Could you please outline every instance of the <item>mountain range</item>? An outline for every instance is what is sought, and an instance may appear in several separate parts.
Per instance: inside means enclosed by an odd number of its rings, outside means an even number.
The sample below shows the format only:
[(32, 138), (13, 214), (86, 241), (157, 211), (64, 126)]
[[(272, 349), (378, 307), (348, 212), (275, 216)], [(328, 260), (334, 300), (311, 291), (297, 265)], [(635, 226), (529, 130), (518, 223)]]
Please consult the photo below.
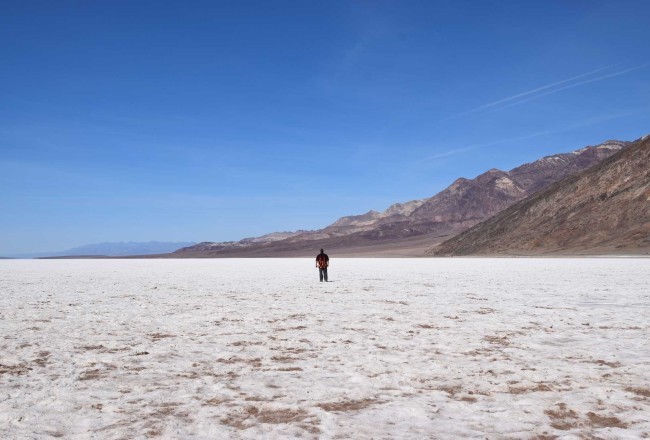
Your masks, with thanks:
[(62, 251), (54, 252), (40, 252), (11, 255), (8, 257), (17, 258), (48, 258), (78, 256), (110, 256), (114, 257), (157, 254), (169, 253), (181, 248), (193, 245), (193, 242), (169, 242), (152, 241), (148, 242), (109, 242), (90, 244), (77, 247)]
[(610, 140), (598, 145), (585, 147), (571, 152), (548, 156), (506, 171), (491, 169), (473, 179), (459, 178), (445, 189), (429, 198), (393, 204), (383, 212), (372, 211), (362, 214), (343, 217), (323, 229), (312, 231), (278, 232), (234, 242), (204, 242), (177, 250), (167, 256), (174, 257), (267, 257), (311, 255), (320, 248), (325, 248), (339, 256), (414, 256), (432, 253), (431, 248), (494, 216), (512, 206), (552, 187), (568, 177), (577, 175), (626, 149), (634, 142)]
[(650, 248), (650, 137), (645, 137), (594, 166), (564, 179), (508, 208), (487, 220), (445, 242), (429, 252), (438, 256), (514, 254), (534, 255), (569, 252), (575, 254), (630, 253), (634, 254), (647, 253)]

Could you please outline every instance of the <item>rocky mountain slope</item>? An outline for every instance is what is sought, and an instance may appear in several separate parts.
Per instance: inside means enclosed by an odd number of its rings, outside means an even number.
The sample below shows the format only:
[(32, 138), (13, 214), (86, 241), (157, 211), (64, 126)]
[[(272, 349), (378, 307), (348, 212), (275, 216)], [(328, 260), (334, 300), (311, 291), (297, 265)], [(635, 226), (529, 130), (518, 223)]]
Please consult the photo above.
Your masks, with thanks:
[(582, 254), (619, 253), (650, 254), (650, 138), (646, 136), (596, 166), (557, 182), (546, 189), (512, 206), (491, 218), (447, 241), (430, 252), (436, 255), (532, 254), (561, 253)]
[(559, 180), (596, 164), (625, 147), (629, 142), (608, 141), (600, 145), (587, 147), (571, 152), (545, 157), (507, 171), (492, 169), (472, 179), (459, 178), (444, 190), (430, 198), (394, 204), (382, 212), (370, 211), (364, 214), (344, 217), (321, 230), (271, 234), (261, 237), (233, 242), (218, 243), (206, 242), (176, 251), (173, 256), (254, 256), (299, 255), (319, 247), (340, 250), (354, 248), (356, 253), (363, 252), (363, 247), (376, 250), (376, 246), (384, 245), (397, 249), (401, 246), (412, 248), (420, 238), (416, 247), (424, 252), (432, 242), (439, 242), (463, 231)]

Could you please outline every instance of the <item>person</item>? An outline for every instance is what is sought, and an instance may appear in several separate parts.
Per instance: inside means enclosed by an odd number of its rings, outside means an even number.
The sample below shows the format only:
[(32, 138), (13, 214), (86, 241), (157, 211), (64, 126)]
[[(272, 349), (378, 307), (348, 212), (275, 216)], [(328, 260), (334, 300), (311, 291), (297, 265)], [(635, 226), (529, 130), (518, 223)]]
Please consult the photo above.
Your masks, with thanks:
[(329, 258), (327, 254), (325, 254), (323, 249), (320, 249), (320, 254), (317, 255), (316, 260), (316, 266), (319, 270), (320, 282), (328, 282), (328, 276), (327, 269), (329, 265)]

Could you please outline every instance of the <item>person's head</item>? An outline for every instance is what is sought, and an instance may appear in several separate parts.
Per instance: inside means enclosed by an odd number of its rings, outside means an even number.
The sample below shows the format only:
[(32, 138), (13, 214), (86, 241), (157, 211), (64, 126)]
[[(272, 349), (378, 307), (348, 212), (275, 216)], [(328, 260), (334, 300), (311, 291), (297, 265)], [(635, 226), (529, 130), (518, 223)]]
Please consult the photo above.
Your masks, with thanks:
[(324, 250), (322, 249), (320, 249), (320, 253), (324, 253)]

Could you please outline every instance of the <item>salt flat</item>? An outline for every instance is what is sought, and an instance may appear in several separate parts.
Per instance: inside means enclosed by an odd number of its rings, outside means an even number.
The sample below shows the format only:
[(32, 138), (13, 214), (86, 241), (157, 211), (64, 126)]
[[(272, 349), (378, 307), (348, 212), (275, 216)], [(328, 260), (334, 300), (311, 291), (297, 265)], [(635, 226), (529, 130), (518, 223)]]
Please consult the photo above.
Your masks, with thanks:
[(312, 259), (202, 260), (82, 260), (0, 261), (0, 438), (205, 438), (540, 438), (649, 438), (650, 429), (650, 259), (338, 259), (333, 256), (329, 283), (320, 283)]

